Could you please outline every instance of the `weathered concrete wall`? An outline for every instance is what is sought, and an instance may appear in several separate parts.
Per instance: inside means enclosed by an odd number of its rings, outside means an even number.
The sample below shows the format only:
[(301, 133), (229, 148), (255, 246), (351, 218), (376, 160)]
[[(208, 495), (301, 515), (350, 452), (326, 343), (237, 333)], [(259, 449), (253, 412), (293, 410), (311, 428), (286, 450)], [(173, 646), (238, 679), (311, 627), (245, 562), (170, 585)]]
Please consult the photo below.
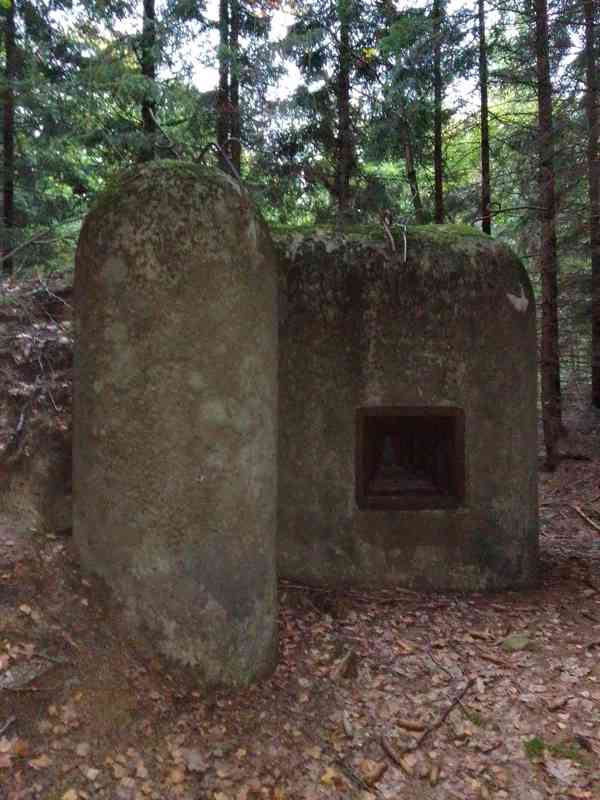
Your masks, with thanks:
[[(486, 237), (449, 228), (408, 229), (407, 264), (401, 263), (402, 239), (398, 235), (396, 256), (384, 241), (326, 232), (282, 237), (277, 244), (282, 252), (280, 326), (280, 415), (278, 560), (281, 574), (311, 583), (331, 585), (356, 584), (389, 584), (439, 589), (478, 590), (530, 584), (535, 577), (538, 547), (536, 447), (536, 356), (534, 299), (525, 270), (509, 250)], [(466, 498), (460, 508), (427, 510), (359, 510), (355, 498), (355, 417), (357, 408), (376, 406), (454, 406), (465, 410)]]
[(85, 222), (78, 247), (75, 284), (76, 336), (74, 404), (74, 534), (84, 566), (104, 578), (124, 607), (127, 619), (149, 636), (160, 653), (194, 669), (201, 684), (243, 684), (272, 668), (276, 647), (276, 604), (275, 575), (277, 362), (276, 267), (268, 233), (238, 185), (222, 173), (183, 163), (159, 162), (129, 174), (97, 203)]

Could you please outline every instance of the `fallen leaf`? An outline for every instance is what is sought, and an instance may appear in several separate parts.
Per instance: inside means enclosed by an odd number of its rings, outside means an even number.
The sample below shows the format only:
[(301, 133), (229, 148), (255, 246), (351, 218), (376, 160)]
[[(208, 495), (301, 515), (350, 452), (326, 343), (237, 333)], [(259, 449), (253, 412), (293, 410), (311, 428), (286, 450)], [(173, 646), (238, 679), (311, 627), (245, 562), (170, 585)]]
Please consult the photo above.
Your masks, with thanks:
[(440, 769), (439, 764), (433, 762), (430, 767), (429, 774), (429, 782), (432, 787), (437, 785), (439, 781), (440, 773)]
[(343, 728), (345, 733), (348, 738), (353, 738), (354, 732), (352, 723), (348, 712), (344, 711), (342, 716), (342, 720)]
[(566, 705), (570, 698), (569, 696), (563, 696), (547, 703), (548, 710), (552, 712), (559, 710)]
[(144, 761), (139, 761), (136, 765), (136, 777), (142, 780), (146, 780), (149, 776), (148, 771), (143, 762)]
[(506, 637), (502, 642), (502, 648), (508, 652), (518, 652), (527, 649), (531, 643), (531, 638), (527, 633), (521, 632), (522, 633), (517, 632)]
[(134, 800), (136, 789), (136, 784), (134, 779), (130, 777), (122, 779), (117, 787), (116, 796), (117, 800)]
[(187, 769), (192, 772), (206, 772), (209, 768), (209, 764), (200, 751), (195, 749), (182, 749), (182, 755), (184, 764)]
[(30, 746), (28, 742), (20, 738), (16, 738), (12, 744), (12, 751), (14, 755), (20, 758), (24, 758), (28, 756), (30, 748)]
[(399, 764), (405, 773), (410, 777), (414, 774), (414, 771), (417, 760), (414, 753), (407, 753), (409, 754), (402, 755), (399, 759)]
[(116, 763), (112, 763), (112, 768), (115, 779), (120, 780), (127, 776), (127, 769), (123, 765)]
[(321, 783), (328, 786), (340, 781), (341, 776), (334, 768), (328, 767), (322, 775), (320, 779)]
[(185, 773), (183, 769), (179, 768), (173, 768), (169, 774), (167, 781), (173, 785), (177, 785), (183, 783), (185, 779)]
[(91, 767), (85, 771), (85, 777), (90, 781), (94, 782), (99, 775), (101, 770)]
[(398, 718), (395, 723), (400, 727), (415, 732), (421, 732), (425, 730), (426, 724), (421, 721), (408, 719)]
[(43, 754), (37, 758), (29, 760), (28, 764), (34, 769), (44, 769), (48, 767), (52, 764), (52, 761), (47, 754)]
[(78, 792), (74, 789), (72, 788), (68, 790), (62, 795), (62, 800), (78, 800), (79, 794), (78, 796)]
[(578, 770), (570, 760), (566, 759), (556, 759), (546, 758), (545, 763), (547, 772), (559, 782), (567, 785), (573, 783), (576, 779)]
[(387, 763), (382, 761), (380, 763), (370, 759), (363, 759), (360, 763), (360, 769), (365, 782), (369, 785), (373, 785), (378, 782), (386, 771), (388, 767)]

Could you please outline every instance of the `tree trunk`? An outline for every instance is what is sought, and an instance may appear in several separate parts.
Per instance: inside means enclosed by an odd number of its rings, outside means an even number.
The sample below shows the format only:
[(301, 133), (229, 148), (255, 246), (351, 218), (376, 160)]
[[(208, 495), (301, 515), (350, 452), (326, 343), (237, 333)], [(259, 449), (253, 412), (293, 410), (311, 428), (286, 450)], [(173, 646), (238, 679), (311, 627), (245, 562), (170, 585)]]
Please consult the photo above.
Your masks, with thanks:
[(558, 276), (554, 158), (554, 140), (552, 106), (552, 88), (550, 76), (547, 0), (535, 0), (535, 31), (538, 104), (539, 195), (541, 235), (539, 262), (542, 286), (541, 386), (542, 390), (542, 416), (546, 455), (546, 468), (554, 470), (559, 462), (558, 441), (561, 425), (561, 401), (558, 310)]
[(230, 143), (229, 150), (232, 163), (239, 175), (241, 171), (241, 123), (239, 89), (239, 70), (240, 66), (239, 51), (239, 41), (241, 20), (240, 15), (240, 0), (231, 0), (230, 41), (230, 89), (229, 93), (230, 109)]
[(141, 160), (146, 161), (152, 160), (155, 156), (155, 142), (157, 129), (156, 118), (156, 104), (154, 93), (157, 68), (157, 54), (156, 50), (157, 42), (155, 4), (155, 0), (143, 0), (143, 23), (141, 49), (141, 68), (142, 74), (145, 79), (145, 87), (141, 110), (142, 116), (142, 125), (145, 141), (142, 149)]
[[(14, 245), (12, 236), (14, 227), (14, 186), (15, 164), (14, 85), (16, 74), (15, 9), (14, 0), (12, 0), (5, 11), (4, 45), (5, 51), (5, 85), (3, 101), (3, 227), (2, 255), (4, 256), (11, 251)], [(3, 261), (3, 271), (7, 274), (12, 274), (14, 268), (13, 259), (9, 257)]]
[(338, 214), (341, 218), (348, 213), (351, 204), (350, 189), (350, 181), (354, 163), (354, 155), (351, 126), (350, 103), (350, 83), (351, 61), (350, 26), (348, 0), (338, 0), (338, 12), (340, 24), (340, 39), (338, 63), (337, 93), (338, 131), (336, 154), (335, 187)]
[(596, 408), (600, 408), (600, 83), (597, 72), (598, 66), (595, 50), (598, 46), (597, 33), (594, 17), (594, 0), (583, 0), (585, 23), (586, 98), (586, 111), (588, 127), (588, 145), (587, 149), (590, 219), (590, 237), (592, 280), (592, 403)]
[(400, 139), (403, 146), (405, 158), (405, 168), (407, 180), (409, 184), (415, 215), (415, 221), (417, 225), (425, 224), (425, 216), (420, 194), (417, 175), (415, 166), (413, 148), (407, 121), (403, 116), (400, 125)]
[(434, 170), (435, 192), (435, 222), (442, 225), (445, 219), (443, 185), (443, 161), (442, 138), (442, 114), (443, 88), (441, 66), (441, 28), (443, 8), (443, 0), (434, 0), (433, 7), (433, 26), (434, 48), (433, 59), (434, 103)]
[(488, 96), (488, 59), (485, 24), (485, 0), (478, 0), (479, 38), (479, 65), (480, 99), (481, 165), (481, 210), (482, 230), (487, 234), (491, 234), (491, 189), (490, 166), (489, 121)]
[(229, 0), (220, 0), (219, 7), (219, 81), (217, 97), (216, 122), (216, 132), (217, 144), (220, 150), (219, 157), (219, 164), (221, 169), (226, 172), (230, 172), (227, 160), (229, 156), (230, 122), (229, 108), (230, 104), (230, 94), (229, 90), (230, 70), (229, 34), (230, 30), (229, 7)]

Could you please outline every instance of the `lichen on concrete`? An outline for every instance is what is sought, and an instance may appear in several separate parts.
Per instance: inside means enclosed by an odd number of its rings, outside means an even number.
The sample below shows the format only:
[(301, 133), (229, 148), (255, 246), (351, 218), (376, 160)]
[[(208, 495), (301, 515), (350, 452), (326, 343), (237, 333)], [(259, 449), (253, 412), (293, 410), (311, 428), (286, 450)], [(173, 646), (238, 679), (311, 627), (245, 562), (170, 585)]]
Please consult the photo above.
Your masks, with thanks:
[[(536, 456), (536, 363), (534, 298), (525, 269), (507, 247), (474, 230), (453, 226), (423, 226), (407, 230), (405, 263), (402, 229), (394, 229), (392, 242), (381, 230), (357, 231), (278, 232), (275, 238), (282, 261), (280, 273), (280, 438), (279, 565), (282, 575), (319, 584), (389, 584), (469, 591), (530, 584), (535, 578), (537, 557)], [(465, 412), (466, 497), (461, 507), (449, 510), (362, 510), (356, 505), (356, 409), (382, 406), (455, 407)]]
[(78, 331), (75, 358), (74, 457), (74, 533), (84, 567), (102, 576), (122, 606), (124, 617), (166, 657), (193, 670), (199, 683), (240, 685), (272, 668), (276, 643), (275, 549), (277, 346), (275, 258), (268, 233), (245, 192), (228, 175), (193, 164), (157, 162), (129, 171), (102, 195), (84, 223), (78, 248), (75, 287)]

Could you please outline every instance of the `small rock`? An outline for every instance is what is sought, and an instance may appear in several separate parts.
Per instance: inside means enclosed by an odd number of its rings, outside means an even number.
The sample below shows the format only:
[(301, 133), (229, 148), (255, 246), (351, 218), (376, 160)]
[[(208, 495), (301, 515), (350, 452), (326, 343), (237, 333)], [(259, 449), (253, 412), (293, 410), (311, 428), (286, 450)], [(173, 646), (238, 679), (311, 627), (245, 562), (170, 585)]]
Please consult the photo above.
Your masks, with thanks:
[(85, 776), (89, 781), (94, 782), (100, 774), (100, 770), (92, 767), (86, 770), (85, 775)]
[(209, 764), (199, 750), (193, 749), (182, 749), (181, 752), (185, 766), (190, 772), (206, 772), (209, 768)]

